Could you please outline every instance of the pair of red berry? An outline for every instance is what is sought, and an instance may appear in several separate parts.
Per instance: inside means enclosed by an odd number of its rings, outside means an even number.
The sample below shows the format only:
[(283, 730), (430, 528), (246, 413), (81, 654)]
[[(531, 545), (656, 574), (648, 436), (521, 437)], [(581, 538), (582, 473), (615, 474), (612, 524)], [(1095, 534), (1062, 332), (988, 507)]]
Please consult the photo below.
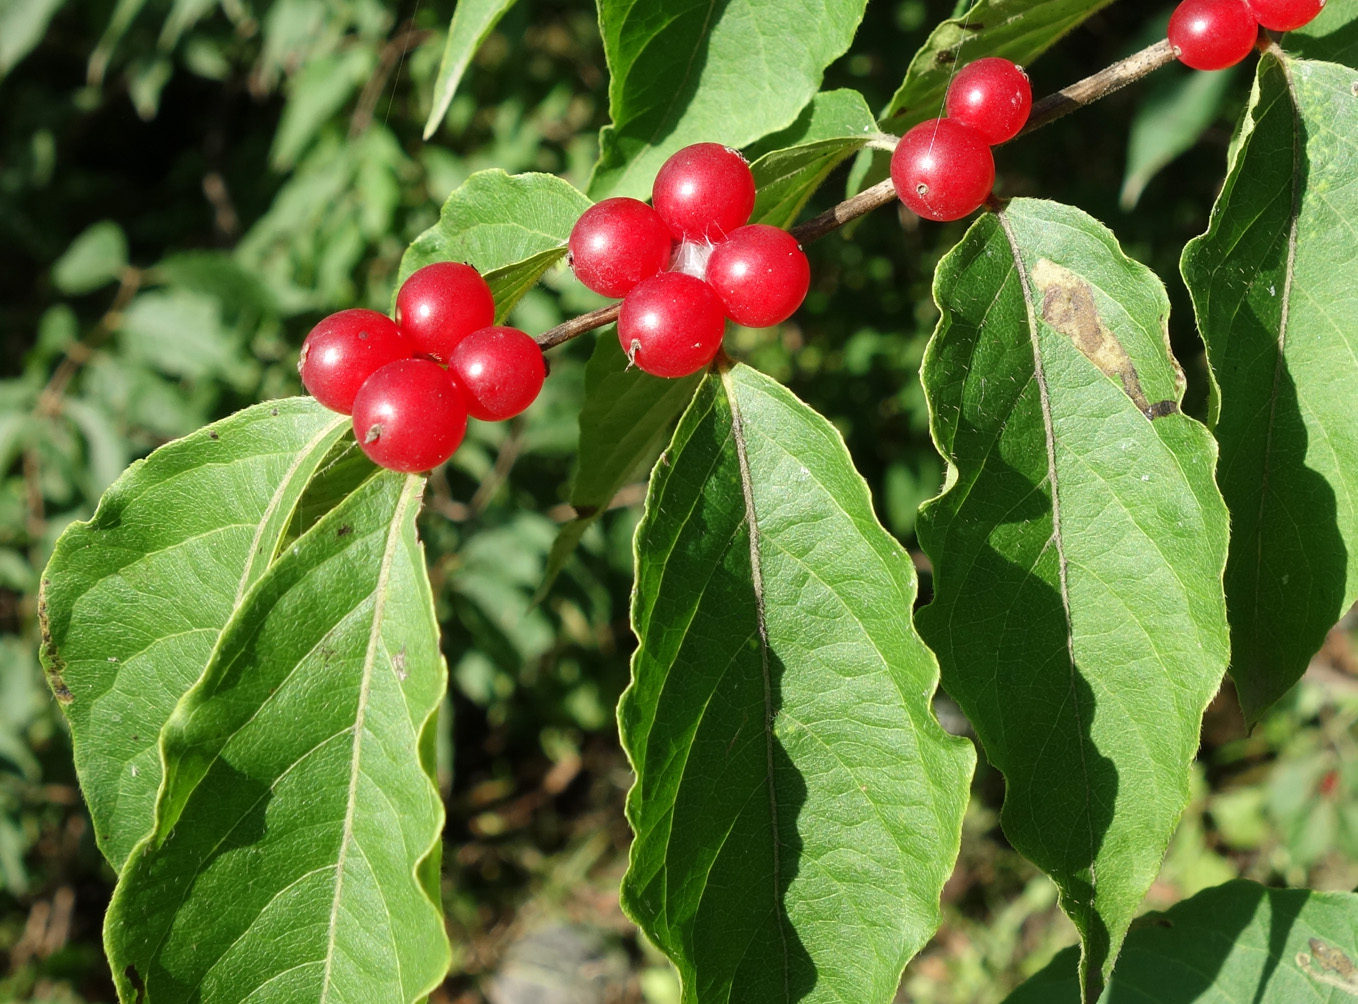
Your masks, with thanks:
[(366, 455), (382, 467), (409, 473), (430, 470), (450, 458), (464, 438), (468, 415), (486, 421), (505, 420), (523, 411), (538, 397), (546, 374), (542, 352), (530, 336), (512, 327), (494, 326), (494, 302), (489, 288), (474, 267), (457, 263), (438, 263), (423, 268), (410, 275), (397, 294), (395, 321), (375, 311), (358, 308), (334, 313), (312, 328), (303, 345), (298, 366), (304, 387), (326, 407), (352, 417), (355, 436)]
[(619, 341), (633, 363), (646, 372), (663, 377), (682, 377), (709, 365), (720, 347), (727, 318), (748, 327), (765, 327), (785, 321), (801, 304), (810, 285), (810, 264), (795, 238), (780, 228), (747, 222), (755, 204), (755, 184), (748, 164), (738, 152), (715, 143), (700, 143), (679, 150), (662, 165), (653, 184), (652, 205), (630, 198), (609, 198), (588, 209), (575, 224), (569, 239), (570, 260), (576, 276), (588, 288), (603, 295), (623, 298), (618, 323)]
[(920, 217), (936, 221), (952, 221), (968, 215), (983, 204), (994, 186), (995, 168), (991, 147), (1011, 140), (1026, 125), (1032, 104), (1031, 84), (1024, 70), (1005, 58), (987, 57), (970, 63), (957, 73), (949, 88), (945, 104), (947, 117), (921, 122), (905, 134), (897, 144), (891, 163), (891, 178), (899, 198)]
[(1244, 59), (1255, 46), (1260, 26), (1273, 31), (1284, 32), (1299, 28), (1314, 19), (1324, 7), (1326, 0), (1183, 0), (1171, 16), (1168, 29), (1168, 38), (1181, 62), (1197, 70), (1219, 70), (1232, 66)]

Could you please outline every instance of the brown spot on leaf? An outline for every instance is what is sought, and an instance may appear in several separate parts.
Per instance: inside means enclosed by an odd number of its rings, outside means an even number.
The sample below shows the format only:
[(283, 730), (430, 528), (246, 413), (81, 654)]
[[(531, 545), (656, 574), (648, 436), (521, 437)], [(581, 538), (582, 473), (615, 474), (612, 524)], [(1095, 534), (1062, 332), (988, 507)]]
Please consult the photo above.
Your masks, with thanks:
[(344, 537), (353, 533), (353, 526), (346, 524), (342, 524), (337, 530), (337, 537)]
[(957, 55), (953, 50), (941, 50), (935, 55), (936, 63), (943, 65), (950, 64), (956, 61)]
[(1100, 317), (1091, 285), (1072, 271), (1046, 259), (1039, 259), (1030, 276), (1041, 296), (1041, 315), (1048, 325), (1065, 336), (1107, 376), (1119, 382), (1140, 411), (1150, 420), (1178, 410), (1176, 403), (1167, 401), (1152, 405), (1146, 398), (1135, 366), (1121, 343)]
[(1358, 985), (1358, 969), (1346, 953), (1317, 938), (1311, 938), (1308, 943), (1315, 961), (1324, 969), (1337, 974), (1345, 980)]
[(73, 702), (74, 697), (64, 680), (65, 664), (51, 635), (48, 606), (46, 592), (51, 583), (51, 579), (43, 579), (40, 586), (37, 608), (40, 631), (40, 658), (50, 687), (57, 701), (65, 706)]
[(215, 431), (209, 431), (208, 435), (210, 439), (215, 441), (220, 439), (219, 433)]

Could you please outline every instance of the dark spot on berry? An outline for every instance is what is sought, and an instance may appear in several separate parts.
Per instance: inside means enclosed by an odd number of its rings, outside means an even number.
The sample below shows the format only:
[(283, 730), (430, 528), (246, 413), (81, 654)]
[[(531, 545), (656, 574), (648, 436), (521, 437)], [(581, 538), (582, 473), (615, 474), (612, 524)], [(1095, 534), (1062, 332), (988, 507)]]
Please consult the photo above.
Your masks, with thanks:
[(364, 441), (367, 445), (375, 442), (380, 438), (382, 431), (382, 427), (380, 423), (374, 423), (369, 429), (365, 437)]
[(343, 524), (337, 530), (337, 537), (344, 537), (353, 533), (353, 527), (347, 524)]
[(367, 340), (369, 337), (369, 332), (365, 329), (359, 331), (358, 336), (359, 340)]
[(220, 437), (218, 432), (214, 431), (210, 431), (208, 434), (209, 438), (214, 441), (219, 440)]

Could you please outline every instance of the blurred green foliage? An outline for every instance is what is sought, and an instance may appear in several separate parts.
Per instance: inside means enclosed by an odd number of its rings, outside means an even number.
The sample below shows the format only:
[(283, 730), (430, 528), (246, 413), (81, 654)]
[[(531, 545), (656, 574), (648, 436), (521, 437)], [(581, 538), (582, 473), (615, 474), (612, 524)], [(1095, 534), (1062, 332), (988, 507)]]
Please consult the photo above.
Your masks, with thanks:
[[(583, 188), (607, 117), (607, 76), (592, 5), (578, 0), (525, 0), (511, 8), (478, 52), (437, 134), (421, 141), (453, 5), (364, 0), (0, 0), (0, 472), (0, 948), (9, 958), (0, 1000), (112, 1000), (97, 933), (112, 879), (88, 835), (64, 734), (37, 667), (39, 572), (65, 523), (85, 516), (121, 469), (159, 444), (261, 398), (297, 393), (296, 352), (310, 325), (337, 308), (389, 306), (401, 253), (467, 175), (487, 167), (555, 172)], [(627, 835), (620, 808), (628, 777), (614, 737), (613, 708), (627, 677), (632, 536), (639, 493), (595, 525), (545, 600), (535, 603), (571, 472), (588, 337), (554, 352), (546, 392), (521, 422), (474, 426), (454, 461), (434, 477), (422, 522), (452, 679), (443, 763), (450, 813), (445, 860), (447, 904), (458, 957), (449, 994), (476, 989), (516, 912), (566, 910), (615, 895)], [(963, 232), (885, 210), (812, 247), (813, 290), (796, 319), (776, 330), (733, 332), (727, 349), (784, 382), (842, 429), (887, 526), (910, 547), (916, 507), (938, 490), (944, 471), (930, 444), (917, 366), (936, 316), (929, 290), (935, 263)], [(1353, 754), (1358, 669), (1339, 655), (1247, 738), (1228, 703), (1206, 735), (1202, 789), (1161, 878), (1171, 900), (1231, 875), (1346, 888), (1358, 881), (1358, 759)], [(1247, 82), (1239, 75), (1196, 144), (1145, 183), (1136, 213), (1120, 209), (1130, 129), (1146, 93), (1134, 88), (999, 153), (1000, 192), (1070, 201), (1103, 220), (1169, 284), (1173, 344), (1191, 377), (1190, 407), (1206, 400), (1201, 355), (1176, 267), (1180, 248), (1204, 227)], [(944, 931), (906, 975), (906, 1000), (993, 1001), (1069, 939), (1047, 883), (1005, 847), (996, 822), (1000, 782), (982, 772)], [(954, 0), (876, 0), (850, 54), (830, 69), (824, 88), (851, 87), (882, 108), (932, 24), (953, 12)], [(1047, 93), (1141, 46), (1159, 29), (1140, 4), (1116, 4), (1030, 70), (1037, 93)], [(558, 268), (516, 308), (511, 321), (535, 333), (599, 302)], [(674, 986), (655, 956), (634, 945), (637, 994), (668, 1001)], [(842, 167), (814, 199), (812, 212), (841, 198), (851, 172)]]

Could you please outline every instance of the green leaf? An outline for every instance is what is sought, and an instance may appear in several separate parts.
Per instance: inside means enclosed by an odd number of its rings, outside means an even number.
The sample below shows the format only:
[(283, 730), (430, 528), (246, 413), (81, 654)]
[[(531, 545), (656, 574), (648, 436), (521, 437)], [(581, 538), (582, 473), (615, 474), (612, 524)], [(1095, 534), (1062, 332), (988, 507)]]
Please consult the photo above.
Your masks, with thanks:
[(439, 261), (464, 261), (479, 269), (494, 293), (498, 323), (507, 316), (514, 305), (567, 250), (566, 243), (574, 223), (591, 204), (589, 199), (564, 180), (549, 174), (531, 173), (510, 176), (498, 168), (475, 173), (446, 199), (438, 222), (414, 240), (402, 258), (399, 275), (400, 282), (420, 267)]
[(940, 890), (955, 860), (974, 756), (970, 743), (944, 733), (930, 710), (938, 666), (909, 624), (917, 584), (909, 557), (876, 521), (868, 492), (837, 431), (784, 388), (748, 367), (738, 366), (706, 378), (653, 475), (644, 519), (637, 531), (633, 625), (641, 641), (619, 712), (622, 738), (637, 774), (626, 808), (636, 836), (621, 894), (625, 910), (680, 969), (685, 1002), (842, 1001), (882, 1004), (892, 999), (903, 967), (938, 927)]
[(149, 832), (162, 768), (155, 741), (178, 700), (202, 672), (226, 622), (272, 558), (307, 481), (350, 423), (305, 397), (258, 405), (166, 446), (129, 468), (104, 495), (91, 521), (72, 524), (60, 538), (42, 580), (43, 665), (71, 726), (75, 762), (100, 849), (119, 870), (135, 842)]
[(477, 49), (512, 5), (515, 0), (458, 0), (451, 22), (438, 75), (433, 90), (432, 107), (424, 129), (423, 137), (426, 141), (433, 136), (446, 115), (461, 79)]
[(609, 94), (612, 123), (600, 133), (601, 153), (588, 189), (592, 197), (619, 196), (649, 197), (653, 177), (664, 160), (677, 149), (696, 142), (718, 142), (740, 148), (771, 132), (788, 127), (817, 92), (826, 67), (849, 48), (867, 0), (824, 0), (810, 8), (803, 0), (730, 0), (718, 5), (705, 0), (598, 0), (600, 27), (611, 77)]
[[(1358, 995), (1358, 947), (1353, 938), (1358, 926), (1358, 895), (1347, 892), (1322, 892), (1268, 888), (1239, 879), (1202, 892), (1164, 912), (1145, 915), (1129, 935), (1105, 999), (1111, 1002), (1152, 1001), (1156, 1004), (1239, 1004), (1313, 1001), (1348, 1004)], [(1077, 953), (1068, 949), (1006, 999), (1005, 1004), (1076, 1004), (1080, 1001), (1076, 973)]]
[(805, 203), (835, 167), (862, 148), (877, 135), (875, 120), (862, 95), (852, 90), (843, 89), (817, 94), (791, 127), (766, 138), (747, 150), (757, 187), (757, 198), (751, 221), (787, 228), (793, 224)]
[(579, 515), (562, 527), (553, 546), (544, 579), (544, 591), (552, 583), (580, 541), (586, 529), (604, 512), (612, 499), (628, 483), (645, 477), (667, 440), (676, 419), (690, 401), (701, 374), (677, 379), (658, 378), (629, 365), (616, 335), (616, 329), (611, 326), (598, 333), (592, 355), (586, 367), (584, 397), (579, 416), (579, 445), (576, 468), (568, 499)]
[(87, 79), (92, 86), (100, 86), (110, 61), (121, 39), (145, 5), (146, 0), (117, 0), (100, 40), (90, 57), (87, 68)]
[(1139, 106), (1131, 126), (1125, 174), (1120, 199), (1121, 207), (1128, 212), (1135, 207), (1149, 182), (1167, 165), (1191, 148), (1220, 115), (1223, 103), (1236, 75), (1233, 71), (1207, 73), (1184, 70), (1171, 78), (1160, 80)]
[(1358, 4), (1351, 0), (1328, 0), (1321, 13), (1309, 24), (1282, 37), (1282, 45), (1285, 50), (1307, 59), (1331, 61), (1351, 66), (1358, 62)]
[(374, 46), (356, 45), (334, 53), (317, 56), (306, 63), (289, 81), (287, 98), (270, 151), (270, 165), (276, 172), (291, 169), (324, 124), (344, 107), (361, 84), (371, 76), (377, 64), (378, 56)]
[(1186, 804), (1203, 711), (1220, 684), (1228, 657), (1222, 575), (1226, 554), (1227, 514), (1213, 482), (1215, 447), (1207, 430), (1178, 411), (1184, 380), (1168, 349), (1166, 290), (1149, 270), (1125, 256), (1108, 230), (1078, 209), (1018, 198), (1002, 214), (983, 216), (939, 266), (934, 285), (942, 316), (922, 368), (936, 446), (950, 465), (943, 495), (923, 507), (916, 532), (934, 567), (935, 599), (918, 616), (921, 633), (939, 657), (945, 688), (960, 704), (1007, 783), (1002, 821), (1010, 843), (1052, 877), (1083, 940), (1086, 999), (1096, 998)]
[(51, 19), (65, 0), (3, 0), (0, 4), (0, 80), (18, 64), (41, 40)]
[(1347, 67), (1263, 56), (1253, 100), (1208, 232), (1185, 248), (1183, 268), (1214, 379), (1211, 417), (1221, 451), (1219, 481), (1233, 519), (1226, 587), (1232, 632), (1232, 675), (1247, 719), (1251, 724), (1300, 677), (1330, 628), (1358, 595), (1358, 418), (1350, 391), (1358, 384), (1358, 304), (1342, 277), (1358, 267), (1358, 72)]
[(204, 1001), (377, 1001), (401, 1004), (422, 1000), (444, 978), (450, 959), (439, 903), (438, 851), (444, 811), (434, 782), (436, 710), (447, 683), (428, 580), (415, 526), (423, 479), (384, 471), (376, 474), (287, 549), (250, 590), (226, 628), (205, 672), (167, 721), (160, 745), (167, 771), (152, 833), (131, 855), (106, 916), (106, 943), (121, 997), (170, 1004)]
[(1108, 0), (979, 0), (966, 14), (941, 22), (912, 60), (902, 83), (881, 115), (882, 122), (900, 133), (919, 122), (942, 115), (946, 91), (956, 68), (984, 56), (1000, 56), (1026, 67), (1066, 34), (1112, 1)]
[(68, 295), (79, 295), (91, 292), (119, 278), (128, 263), (127, 242), (122, 230), (115, 221), (105, 220), (89, 227), (76, 238), (52, 267), (52, 280), (57, 289)]
[(122, 348), (128, 356), (162, 372), (190, 379), (216, 378), (242, 387), (248, 380), (250, 364), (242, 359), (237, 334), (226, 329), (221, 314), (222, 303), (216, 297), (182, 288), (172, 288), (138, 294), (119, 318), (119, 337)]

